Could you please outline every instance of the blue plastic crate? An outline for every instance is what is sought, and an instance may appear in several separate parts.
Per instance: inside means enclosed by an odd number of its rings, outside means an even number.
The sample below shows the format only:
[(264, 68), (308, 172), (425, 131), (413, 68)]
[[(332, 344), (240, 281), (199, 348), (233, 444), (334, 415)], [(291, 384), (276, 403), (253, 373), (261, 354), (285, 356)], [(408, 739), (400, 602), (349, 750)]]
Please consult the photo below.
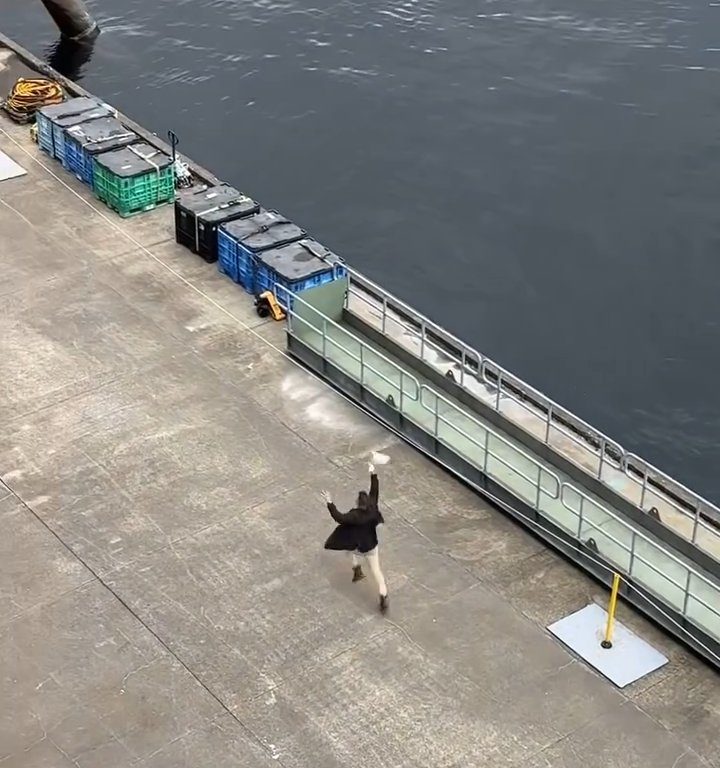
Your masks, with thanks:
[(52, 157), (54, 157), (53, 130), (52, 124), (50, 120), (38, 113), (36, 117), (38, 146)]
[(291, 243), (304, 237), (306, 232), (275, 211), (262, 210), (253, 216), (224, 223), (218, 228), (218, 266), (219, 270), (244, 287), (247, 292), (252, 294), (256, 293), (255, 276), (258, 262), (257, 257), (262, 252)]
[(217, 232), (218, 252), (218, 270), (229, 277), (235, 282), (241, 285), (250, 293), (254, 293), (255, 275), (255, 264), (247, 262), (245, 258), (239, 258), (238, 243), (220, 227)]
[(238, 278), (237, 259), (237, 243), (219, 227), (217, 235), (218, 245), (218, 270), (229, 277), (235, 282), (239, 282)]
[(93, 187), (93, 158), (107, 152), (115, 150), (140, 141), (139, 137), (114, 117), (103, 117), (102, 118), (84, 122), (68, 127), (65, 133), (65, 154), (63, 164), (66, 169), (73, 173), (83, 182)]
[(266, 251), (258, 254), (255, 282), (257, 294), (267, 290), (275, 291), (276, 286), (281, 286), (287, 291), (278, 291), (278, 298), (283, 304), (292, 306), (292, 296), (287, 293), (294, 294), (338, 279), (347, 275), (347, 270), (342, 261), (338, 256), (312, 238), (306, 238), (287, 245)]
[(111, 115), (113, 112), (112, 108), (93, 98), (80, 97), (58, 104), (42, 108), (37, 112), (36, 121), (38, 132), (38, 145), (51, 156), (63, 162), (65, 153), (65, 130), (69, 127), (87, 120), (91, 120)]

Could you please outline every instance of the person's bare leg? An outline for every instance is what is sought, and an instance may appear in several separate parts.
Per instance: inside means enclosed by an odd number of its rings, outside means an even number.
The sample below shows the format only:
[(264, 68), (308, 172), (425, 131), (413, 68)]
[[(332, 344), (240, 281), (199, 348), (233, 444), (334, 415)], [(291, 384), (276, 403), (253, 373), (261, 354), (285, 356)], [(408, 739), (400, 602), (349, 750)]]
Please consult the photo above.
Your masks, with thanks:
[(379, 553), (377, 547), (366, 555), (366, 559), (371, 572), (377, 584), (380, 598), (379, 604), (381, 613), (385, 613), (388, 606), (388, 595), (386, 582), (379, 563)]

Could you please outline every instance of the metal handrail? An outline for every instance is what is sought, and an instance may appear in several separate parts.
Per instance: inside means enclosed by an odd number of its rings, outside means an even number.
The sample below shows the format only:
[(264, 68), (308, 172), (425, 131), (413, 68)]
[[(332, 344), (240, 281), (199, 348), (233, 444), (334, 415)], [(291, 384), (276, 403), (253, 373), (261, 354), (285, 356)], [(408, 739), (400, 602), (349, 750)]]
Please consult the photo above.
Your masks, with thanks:
[[(361, 355), (356, 356), (328, 335), (326, 331), (326, 322), (323, 323), (324, 327), (322, 331), (315, 326), (304, 319), (301, 320), (303, 321), (319, 334), (322, 334), (323, 342), (323, 358), (327, 357), (325, 346), (327, 342), (341, 350), (344, 353), (360, 364), (361, 370), (361, 384), (364, 384), (364, 378), (363, 374), (365, 367), (372, 372), (392, 388), (402, 392), (402, 382), (403, 378), (402, 373), (399, 385), (389, 379), (381, 372), (376, 369), (371, 365), (363, 360), (362, 349), (362, 345), (360, 348)], [(412, 374), (404, 374), (412, 379)]]
[[(288, 313), (323, 337), (323, 352), (327, 342), (340, 349), (345, 354), (361, 365), (361, 383), (364, 378), (362, 368), (368, 369), (403, 395), (407, 394), (402, 386), (403, 378), (409, 378), (415, 385), (416, 396), (408, 395), (408, 399), (421, 403), (425, 410), (436, 416), (436, 421), (441, 420), (462, 434), (465, 438), (514, 471), (529, 482), (533, 482), (533, 479), (511, 466), (500, 456), (488, 450), (462, 429), (448, 422), (437, 410), (433, 411), (422, 400), (423, 392), (429, 392), (438, 399), (444, 400), (483, 430), (522, 456), (537, 467), (540, 471), (554, 480), (556, 490), (554, 495), (541, 487), (542, 492), (552, 499), (557, 499), (560, 489), (560, 480), (553, 472), (542, 465), (532, 456), (512, 443), (500, 433), (480, 422), (471, 415), (460, 411), (447, 398), (424, 385), (420, 385), (416, 377), (411, 374), (361, 339), (314, 308), (298, 296), (294, 296), (294, 301), (299, 301), (312, 309), (323, 318), (323, 329), (319, 328), (307, 319), (299, 316), (291, 308)], [(362, 348), (371, 349), (372, 353), (382, 359), (400, 374), (401, 384), (397, 384), (386, 377), (363, 359)], [(345, 335), (358, 343), (361, 353), (359, 357), (327, 335), (327, 324), (332, 325)], [(282, 285), (277, 287), (287, 291)]]
[[(680, 513), (696, 521), (703, 512), (710, 519), (720, 522), (720, 508), (672, 478), (664, 472), (635, 454), (626, 450), (618, 443), (498, 364), (483, 355), (354, 269), (347, 267), (349, 282), (349, 292), (369, 305), (378, 308), (365, 296), (353, 289), (353, 282), (365, 293), (379, 300), (382, 311), (382, 330), (386, 327), (388, 310), (396, 310), (416, 324), (409, 327), (401, 318), (393, 317), (393, 321), (420, 335), (421, 351), (428, 343), (461, 365), (461, 378), (468, 359), (481, 361), (477, 376), (486, 384), (496, 389), (498, 396), (495, 409), (499, 410), (500, 394), (530, 410), (537, 417), (546, 419), (545, 443), (549, 440), (551, 427), (559, 430), (576, 442), (581, 438), (583, 447), (599, 456), (598, 479), (602, 480), (602, 465), (607, 461), (641, 485), (641, 508), (645, 501), (649, 485)], [(441, 348), (426, 339), (428, 332), (460, 352), (461, 360), (448, 349)], [(567, 425), (579, 431), (577, 436), (568, 430)], [(534, 404), (534, 409), (529, 407), (526, 400)], [(520, 392), (524, 397), (519, 397), (513, 390)]]
[[(541, 492), (550, 498), (559, 499), (565, 508), (579, 518), (578, 534), (576, 538), (580, 541), (583, 524), (589, 525), (630, 555), (628, 575), (633, 577), (633, 563), (640, 562), (683, 591), (683, 597), (689, 595), (688, 581), (690, 573), (720, 595), (720, 587), (711, 581), (689, 564), (679, 558), (646, 535), (631, 526), (613, 511), (603, 505), (575, 486), (559, 480), (557, 476), (523, 451), (515, 446), (506, 439), (500, 436), (502, 441), (556, 480), (559, 486), (559, 493), (553, 496), (540, 486), (540, 475), (537, 483), (538, 499)], [(645, 541), (649, 546), (674, 562), (689, 574), (684, 586), (646, 560), (637, 550), (637, 540)], [(631, 536), (630, 547), (583, 515), (583, 501), (590, 503), (603, 514), (619, 523)], [(432, 414), (432, 410), (424, 401), (423, 392), (430, 392), (438, 401), (442, 400), (453, 409), (488, 433), (498, 437), (497, 433), (481, 423), (470, 414), (457, 407), (452, 401), (424, 384), (421, 387), (420, 404)], [(574, 509), (565, 501), (564, 489), (569, 489), (581, 498), (580, 512)], [(482, 447), (475, 439), (461, 428), (452, 424), (441, 416), (441, 420), (448, 424), (466, 439), (478, 446)], [(495, 458), (529, 482), (535, 482), (518, 469), (509, 465), (502, 457), (489, 453)], [(690, 596), (720, 618), (720, 612), (695, 595)], [(685, 616), (688, 602), (685, 598), (682, 616)], [(436, 431), (434, 438), (440, 439)], [(485, 471), (488, 464), (485, 459)]]
[[(575, 486), (561, 480), (557, 475), (499, 433), (456, 405), (453, 401), (425, 384), (420, 385), (415, 377), (360, 338), (321, 313), (298, 296), (294, 296), (294, 301), (299, 301), (313, 309), (323, 320), (323, 327), (319, 328), (308, 320), (298, 316), (293, 309), (288, 309), (288, 317), (294, 317), (312, 329), (323, 338), (323, 350), (326, 355), (327, 342), (340, 349), (352, 359), (360, 364), (360, 377), (364, 382), (364, 368), (370, 370), (393, 387), (400, 390), (400, 400), (402, 404), (404, 375), (417, 384), (416, 397), (408, 396), (433, 417), (435, 439), (442, 441), (437, 427), (442, 421), (483, 452), (483, 470), (487, 473), (487, 461), (489, 455), (524, 479), (536, 490), (535, 508), (539, 511), (542, 493), (551, 499), (558, 499), (565, 509), (578, 518), (578, 530), (575, 538), (581, 543), (583, 525), (593, 528), (629, 555), (628, 575), (632, 577), (638, 562), (653, 571), (681, 591), (683, 598), (682, 616), (686, 616), (690, 599), (704, 606), (707, 610), (720, 617), (720, 613), (696, 594), (690, 594), (691, 576), (720, 595), (720, 587), (690, 565), (640, 531), (631, 526), (617, 514)], [(671, 560), (687, 574), (683, 585), (645, 559), (638, 550), (638, 541), (643, 541), (651, 548)], [(529, 476), (489, 448), (490, 434), (538, 469), (537, 480)], [(610, 519), (615, 520), (630, 534), (630, 546), (621, 541), (588, 518), (584, 511), (586, 502)], [(484, 442), (480, 442), (465, 430), (449, 421), (440, 411), (440, 402), (484, 431)], [(362, 350), (366, 348), (382, 359), (400, 374), (400, 386), (390, 380), (365, 361)], [(327, 334), (328, 325), (332, 325), (359, 345), (360, 355), (355, 355)], [(555, 494), (548, 492), (542, 485), (543, 472), (556, 481)], [(580, 509), (576, 510), (567, 502), (566, 491), (573, 491), (580, 499)], [(425, 392), (435, 399), (434, 409), (426, 403)], [(505, 485), (500, 479), (495, 478), (501, 485)], [(653, 590), (645, 583), (646, 588)]]
[[(425, 346), (430, 346), (460, 365), (460, 385), (463, 387), (468, 357), (476, 362), (477, 374), (473, 377), (497, 391), (495, 410), (500, 412), (500, 397), (505, 397), (520, 405), (537, 418), (544, 418), (537, 406), (546, 408), (546, 422), (545, 443), (549, 440), (550, 426), (561, 431), (580, 445), (593, 451), (602, 459), (598, 472), (602, 472), (602, 464), (608, 457), (608, 450), (599, 450), (582, 435), (575, 435), (562, 426), (562, 421), (559, 416), (597, 441), (599, 447), (612, 448), (620, 458), (626, 453), (621, 445), (602, 433), (582, 419), (553, 401), (541, 392), (465, 343), (395, 297), (388, 294), (383, 303), (382, 331), (386, 328), (386, 313), (390, 308), (388, 301), (392, 297), (393, 304), (401, 309), (403, 313), (414, 315), (418, 327), (410, 325), (397, 316), (392, 320), (414, 334), (420, 334), (421, 359), (425, 359), (423, 353)], [(375, 309), (370, 299), (352, 289), (352, 280), (365, 283), (381, 293), (384, 289), (353, 270), (348, 270), (351, 278), (349, 292)], [(441, 347), (426, 338), (428, 330), (447, 343), (455, 345), (462, 351), (459, 358), (452, 349)], [(512, 389), (523, 392), (526, 398), (518, 397)], [(535, 401), (533, 407), (528, 405), (527, 400)], [(621, 462), (613, 463), (621, 469)]]
[[(562, 482), (563, 486), (570, 489), (585, 501), (592, 505), (601, 512), (619, 523), (635, 537), (639, 538), (662, 553), (675, 563), (712, 587), (720, 592), (720, 585), (717, 585), (697, 570), (689, 563), (681, 559), (670, 551), (664, 548), (643, 532), (634, 528), (613, 511), (575, 486)], [(629, 550), (608, 532), (602, 531), (603, 535), (626, 550), (629, 554), (637, 556), (636, 547), (632, 546)], [(569, 512), (582, 517), (582, 507), (580, 513), (568, 505), (565, 501), (561, 492), (560, 500)], [(661, 574), (677, 586), (682, 586), (664, 574)], [(593, 522), (589, 521), (597, 530), (601, 530)]]
[[(367, 343), (341, 325), (326, 316), (299, 296), (280, 284), (275, 283), (274, 290), (276, 297), (278, 289), (282, 292), (291, 296), (292, 300), (283, 304), (288, 318), (295, 318), (322, 335), (324, 342), (327, 337), (334, 346), (339, 346), (332, 338), (327, 336), (326, 329), (328, 324), (334, 327), (347, 336), (357, 342), (360, 348), (368, 347)], [(417, 402), (420, 392), (420, 384), (416, 377), (401, 368), (393, 361), (378, 350), (372, 348), (373, 354), (380, 358), (401, 373), (401, 382), (403, 377), (411, 380), (415, 385), (415, 395), (408, 398)], [(305, 318), (297, 316), (292, 306), (294, 302), (300, 302), (311, 309), (323, 319), (323, 330), (319, 329), (315, 325)], [(381, 373), (368, 364), (364, 363), (371, 371), (382, 378), (393, 387), (398, 388), (398, 385), (390, 381)], [(359, 358), (343, 347), (342, 351), (359, 363), (363, 364), (362, 354)]]
[[(685, 562), (666, 549), (657, 544), (653, 539), (634, 528), (613, 511), (575, 486), (559, 480), (556, 474), (546, 470), (549, 475), (555, 479), (559, 486), (559, 494), (550, 497), (559, 498), (564, 507), (573, 514), (577, 515), (580, 519), (598, 530), (602, 530), (583, 515), (582, 504), (579, 512), (572, 508), (565, 500), (564, 490), (569, 489), (601, 512), (617, 522), (630, 532), (633, 542), (630, 548), (619, 541), (608, 532), (602, 531), (603, 535), (615, 543), (631, 555), (637, 557), (635, 542), (637, 538), (646, 542), (652, 547), (660, 551), (679, 566), (720, 592), (720, 588), (689, 564)], [(442, 400), (451, 408), (481, 428), (497, 436), (494, 430), (489, 429), (470, 414), (464, 411), (446, 397), (424, 384), (421, 387), (420, 403), (426, 410), (430, 410), (423, 398), (424, 392), (428, 391), (438, 400)], [(525, 458), (544, 469), (535, 459), (505, 439), (501, 438), (507, 444)], [(473, 438), (460, 428), (454, 425), (449, 424), (465, 438), (478, 444)], [(665, 578), (672, 582), (676, 586), (682, 586), (669, 577), (658, 571)], [(512, 469), (530, 482), (530, 478), (514, 468)], [(720, 612), (710, 609), (720, 617)], [(655, 568), (650, 563), (648, 567)]]
[[(533, 464), (555, 481), (556, 492), (552, 494), (545, 492), (549, 498), (558, 499), (561, 485), (560, 479), (554, 472), (543, 465), (533, 456), (509, 440), (504, 436), (488, 425), (484, 424), (471, 414), (458, 408), (457, 405), (440, 393), (435, 391), (424, 383), (421, 387), (419, 402), (426, 410), (436, 417), (436, 422), (441, 421), (446, 424), (484, 451), (489, 451), (485, 444), (481, 445), (468, 433), (460, 427), (450, 422), (440, 413), (436, 403), (435, 409), (431, 409), (424, 401), (423, 394), (428, 391), (437, 401), (442, 401), (456, 412), (479, 428), (485, 433), (492, 436)], [(535, 481), (515, 468), (510, 468), (529, 482)], [(490, 451), (490, 455), (508, 466), (504, 459)], [(437, 428), (433, 437), (439, 439)]]

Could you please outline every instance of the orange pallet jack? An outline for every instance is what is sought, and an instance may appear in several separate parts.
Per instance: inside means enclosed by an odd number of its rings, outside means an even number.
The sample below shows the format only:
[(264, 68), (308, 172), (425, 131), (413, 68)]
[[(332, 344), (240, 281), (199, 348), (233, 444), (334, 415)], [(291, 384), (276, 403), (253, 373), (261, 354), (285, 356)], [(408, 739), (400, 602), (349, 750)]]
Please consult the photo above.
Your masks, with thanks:
[(270, 316), (277, 322), (286, 318), (286, 314), (278, 302), (272, 291), (268, 290), (256, 296), (255, 301), (256, 313), (263, 318)]

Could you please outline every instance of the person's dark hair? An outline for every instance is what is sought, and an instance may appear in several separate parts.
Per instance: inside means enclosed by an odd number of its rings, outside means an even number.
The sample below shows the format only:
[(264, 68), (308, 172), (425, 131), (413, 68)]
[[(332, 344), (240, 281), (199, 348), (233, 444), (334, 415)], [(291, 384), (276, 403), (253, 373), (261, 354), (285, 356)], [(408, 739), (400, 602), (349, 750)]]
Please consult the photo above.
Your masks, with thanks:
[(358, 507), (365, 510), (368, 506), (368, 495), (366, 491), (362, 490), (358, 493), (357, 503)]

